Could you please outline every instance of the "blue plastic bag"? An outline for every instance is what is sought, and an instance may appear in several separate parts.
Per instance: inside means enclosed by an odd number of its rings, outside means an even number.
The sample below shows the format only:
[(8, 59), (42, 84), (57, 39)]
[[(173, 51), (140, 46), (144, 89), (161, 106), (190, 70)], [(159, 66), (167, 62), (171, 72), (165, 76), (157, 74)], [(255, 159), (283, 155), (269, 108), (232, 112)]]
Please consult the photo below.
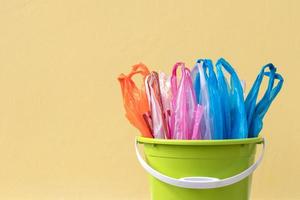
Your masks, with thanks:
[[(246, 113), (245, 109), (243, 93), (243, 89), (239, 78), (232, 66), (224, 59), (220, 58), (216, 63), (219, 92), (221, 96), (221, 108), (222, 112), (221, 113), (223, 117), (224, 123), (224, 139), (229, 139), (248, 138), (248, 129)], [(222, 68), (224, 68), (230, 75), (230, 86), (229, 86), (225, 77), (223, 73)]]
[(221, 111), (221, 107), (220, 96), (218, 89), (218, 84), (213, 65), (212, 61), (208, 59), (204, 59), (204, 60), (201, 59), (197, 61), (199, 62), (203, 62), (203, 66), (205, 74), (205, 77), (208, 84), (209, 97), (210, 103), (210, 108), (209, 112), (211, 129), (213, 139), (223, 139), (223, 117), (224, 116), (220, 115)]
[(222, 71), (220, 66), (218, 67), (217, 68), (217, 77), (218, 83), (219, 93), (221, 97), (221, 110), (220, 115), (224, 116), (223, 117), (224, 132), (223, 137), (224, 139), (228, 139), (230, 138), (231, 128), (231, 113), (230, 111), (231, 109), (229, 88), (228, 83)]
[[(263, 124), (263, 119), (272, 102), (275, 98), (281, 89), (284, 81), (280, 74), (276, 73), (276, 69), (274, 65), (270, 63), (264, 66), (259, 74), (256, 79), (245, 101), (245, 104), (247, 116), (247, 121), (249, 128), (249, 137), (257, 137), (262, 128)], [(256, 104), (261, 84), (265, 76), (269, 78), (268, 86), (261, 100)], [(277, 85), (273, 88), (276, 79), (278, 81)], [(270, 72), (265, 72), (267, 68)]]
[[(224, 116), (220, 115), (221, 110), (220, 95), (219, 97), (218, 84), (217, 79), (213, 68), (213, 64), (211, 60), (207, 59), (199, 59), (194, 69), (193, 70), (193, 74), (194, 86), (197, 102), (201, 105), (205, 106), (204, 115), (202, 126), (200, 129), (205, 127), (206, 130), (210, 130), (210, 139), (223, 139), (223, 117)], [(203, 136), (208, 135), (208, 132)]]
[(196, 99), (198, 104), (202, 103), (201, 102), (201, 91), (200, 93), (201, 87), (200, 76), (198, 71), (199, 71), (197, 66), (195, 66), (192, 71), (193, 84), (195, 93), (196, 95)]

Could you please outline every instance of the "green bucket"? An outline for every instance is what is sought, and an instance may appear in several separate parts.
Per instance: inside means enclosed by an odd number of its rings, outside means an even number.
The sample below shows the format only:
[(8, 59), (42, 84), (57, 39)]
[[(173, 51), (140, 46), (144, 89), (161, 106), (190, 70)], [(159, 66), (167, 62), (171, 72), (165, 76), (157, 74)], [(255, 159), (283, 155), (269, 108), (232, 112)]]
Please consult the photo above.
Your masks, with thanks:
[[(136, 149), (137, 157), (141, 165), (149, 174), (151, 189), (151, 200), (247, 200), (250, 198), (251, 183), (251, 176), (254, 171), (261, 162), (263, 157), (265, 146), (264, 138), (235, 139), (233, 140), (166, 140), (138, 137), (136, 141)], [(263, 148), (261, 154), (254, 164), (257, 144), (263, 144)], [(138, 144), (144, 144), (145, 162), (138, 149)]]

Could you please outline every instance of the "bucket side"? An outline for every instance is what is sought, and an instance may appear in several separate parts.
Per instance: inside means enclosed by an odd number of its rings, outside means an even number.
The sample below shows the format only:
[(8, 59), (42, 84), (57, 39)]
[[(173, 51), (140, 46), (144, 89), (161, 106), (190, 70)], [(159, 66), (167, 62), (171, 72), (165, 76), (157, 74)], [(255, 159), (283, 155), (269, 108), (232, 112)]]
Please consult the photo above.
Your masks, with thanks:
[(151, 167), (162, 173), (174, 178), (178, 178), (194, 176), (200, 176), (222, 178), (227, 178), (237, 174), (243, 171), (253, 164), (256, 151), (256, 144), (227, 145), (215, 146), (185, 146), (163, 145), (144, 144), (145, 159)]
[[(152, 144), (144, 144), (145, 159), (151, 167), (168, 176), (175, 178), (205, 176), (203, 177), (227, 178), (235, 175), (243, 171), (253, 164), (256, 150), (256, 143), (249, 143), (247, 144), (223, 145), (215, 145), (211, 146), (203, 145), (186, 145), (188, 146), (178, 145)], [(190, 200), (202, 199), (211, 200), (227, 199), (234, 200), (247, 200), (250, 194), (251, 180), (251, 176), (232, 185), (220, 188), (212, 189), (188, 189), (176, 187), (162, 182), (150, 176), (152, 200), (167, 200), (177, 200), (181, 199)]]

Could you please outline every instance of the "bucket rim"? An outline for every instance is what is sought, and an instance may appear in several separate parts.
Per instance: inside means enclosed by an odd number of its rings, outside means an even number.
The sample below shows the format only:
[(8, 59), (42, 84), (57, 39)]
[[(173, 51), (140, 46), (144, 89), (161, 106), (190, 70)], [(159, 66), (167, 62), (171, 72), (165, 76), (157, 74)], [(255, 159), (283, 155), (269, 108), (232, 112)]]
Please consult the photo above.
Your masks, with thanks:
[(170, 145), (174, 145), (193, 146), (198, 146), (223, 145), (230, 145), (249, 144), (258, 144), (262, 143), (264, 139), (261, 137), (250, 138), (240, 139), (232, 139), (212, 140), (184, 140), (166, 139), (162, 139), (148, 138), (140, 136), (137, 137), (137, 142), (143, 144), (151, 144)]

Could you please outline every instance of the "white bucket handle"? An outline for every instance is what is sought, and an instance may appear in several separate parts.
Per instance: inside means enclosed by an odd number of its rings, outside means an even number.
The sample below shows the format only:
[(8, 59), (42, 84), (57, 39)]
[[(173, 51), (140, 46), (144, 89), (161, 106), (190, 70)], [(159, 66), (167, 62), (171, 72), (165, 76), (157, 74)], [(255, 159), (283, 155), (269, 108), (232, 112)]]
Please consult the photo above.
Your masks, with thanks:
[(264, 137), (262, 141), (263, 147), (260, 156), (254, 164), (244, 171), (238, 174), (228, 178), (222, 179), (215, 178), (211, 177), (185, 177), (178, 179), (170, 177), (159, 172), (154, 169), (145, 162), (140, 153), (138, 147), (138, 141), (136, 137), (135, 146), (136, 154), (139, 162), (146, 171), (151, 175), (161, 181), (168, 184), (179, 187), (183, 188), (198, 189), (209, 189), (218, 188), (226, 186), (231, 185), (240, 181), (252, 174), (262, 161), (264, 155), (266, 143), (265, 145), (265, 140)]

